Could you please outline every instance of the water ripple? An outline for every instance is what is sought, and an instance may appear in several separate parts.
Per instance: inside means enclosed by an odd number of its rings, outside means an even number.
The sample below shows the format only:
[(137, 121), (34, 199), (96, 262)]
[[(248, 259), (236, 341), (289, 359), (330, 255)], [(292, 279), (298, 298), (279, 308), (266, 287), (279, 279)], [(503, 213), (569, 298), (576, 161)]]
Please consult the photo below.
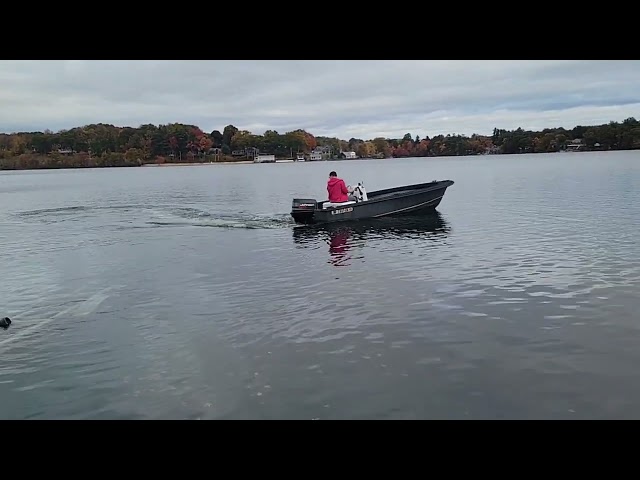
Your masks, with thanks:
[[(640, 296), (640, 248), (636, 239), (640, 224), (640, 165), (631, 153), (601, 157), (577, 154), (472, 158), (368, 161), (366, 185), (407, 183), (423, 176), (455, 179), (436, 215), (319, 227), (295, 227), (287, 214), (292, 196), (323, 194), (326, 163), (294, 165), (111, 170), (1, 175), (10, 180), (0, 205), (0, 258), (3, 268), (1, 316), (9, 315), (15, 322), (0, 333), (2, 418), (632, 418), (639, 417), (640, 379), (635, 369), (640, 331), (636, 313)], [(362, 162), (340, 162), (341, 175), (363, 177)]]

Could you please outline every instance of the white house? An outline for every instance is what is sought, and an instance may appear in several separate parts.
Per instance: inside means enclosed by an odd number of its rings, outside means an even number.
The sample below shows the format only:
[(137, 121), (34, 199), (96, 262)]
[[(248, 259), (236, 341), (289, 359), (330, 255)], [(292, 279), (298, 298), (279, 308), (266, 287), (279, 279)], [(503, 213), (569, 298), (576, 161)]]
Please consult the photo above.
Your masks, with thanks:
[(354, 151), (351, 151), (347, 152), (342, 152), (345, 156), (346, 159), (354, 159), (356, 158), (356, 154)]
[(568, 144), (567, 143), (566, 150), (569, 151), (576, 151), (581, 150), (584, 146), (582, 139), (574, 139), (573, 141)]
[(254, 163), (273, 163), (277, 160), (275, 160), (275, 155), (256, 155), (254, 158)]

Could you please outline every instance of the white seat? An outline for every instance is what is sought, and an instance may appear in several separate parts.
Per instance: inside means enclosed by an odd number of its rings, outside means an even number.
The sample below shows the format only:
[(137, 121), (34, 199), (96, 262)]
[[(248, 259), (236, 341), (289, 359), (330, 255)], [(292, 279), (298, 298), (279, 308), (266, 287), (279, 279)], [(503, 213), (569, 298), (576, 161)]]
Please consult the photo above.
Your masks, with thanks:
[(329, 208), (332, 207), (337, 207), (357, 203), (354, 201), (349, 201), (338, 203), (333, 203), (326, 201), (323, 205), (323, 209)]

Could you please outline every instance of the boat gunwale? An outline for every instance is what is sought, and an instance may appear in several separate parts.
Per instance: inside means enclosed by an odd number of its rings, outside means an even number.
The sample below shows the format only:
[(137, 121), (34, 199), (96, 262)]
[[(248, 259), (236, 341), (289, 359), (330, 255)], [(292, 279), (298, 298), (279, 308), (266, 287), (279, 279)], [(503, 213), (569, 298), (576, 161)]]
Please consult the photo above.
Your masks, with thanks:
[[(358, 207), (370, 204), (378, 203), (392, 199), (404, 198), (410, 196), (416, 195), (430, 191), (449, 187), (455, 183), (451, 180), (442, 180), (397, 187), (393, 187), (372, 192), (369, 195), (373, 197), (365, 201), (346, 204), (348, 205), (337, 205), (326, 208), (321, 207), (326, 201), (318, 202), (315, 211), (328, 211), (346, 206)], [(386, 195), (396, 194), (390, 197)]]

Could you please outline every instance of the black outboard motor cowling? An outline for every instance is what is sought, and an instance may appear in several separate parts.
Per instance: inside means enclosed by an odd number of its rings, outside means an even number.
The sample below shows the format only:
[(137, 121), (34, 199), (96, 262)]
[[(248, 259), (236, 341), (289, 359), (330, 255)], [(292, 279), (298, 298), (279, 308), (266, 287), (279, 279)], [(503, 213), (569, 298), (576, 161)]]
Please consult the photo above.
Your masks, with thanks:
[(308, 224), (313, 222), (314, 212), (317, 206), (317, 201), (314, 199), (302, 199), (294, 198), (292, 202), (292, 206), (291, 215), (296, 223)]

